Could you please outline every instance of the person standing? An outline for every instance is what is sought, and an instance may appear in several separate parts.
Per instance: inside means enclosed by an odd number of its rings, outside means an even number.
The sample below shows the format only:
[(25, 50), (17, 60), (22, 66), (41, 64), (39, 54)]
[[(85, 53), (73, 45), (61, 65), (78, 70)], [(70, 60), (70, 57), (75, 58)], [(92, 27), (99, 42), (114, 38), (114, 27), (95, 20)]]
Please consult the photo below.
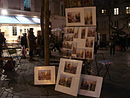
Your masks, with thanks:
[(36, 47), (36, 38), (33, 31), (33, 27), (32, 29), (31, 27), (28, 33), (28, 42), (29, 46), (28, 44), (29, 48), (29, 57), (30, 55), (29, 61), (34, 61), (33, 57), (34, 55), (34, 51)]
[[(6, 40), (3, 34), (0, 32), (0, 59), (2, 56), (2, 50), (4, 45), (6, 45)], [(1, 60), (0, 62), (0, 67), (4, 66), (3, 65), (3, 62)]]
[(27, 54), (26, 50), (27, 46), (28, 48), (27, 41), (27, 37), (25, 32), (21, 38), (21, 42), (22, 50), (22, 55), (25, 60), (26, 57), (26, 52)]
[(110, 48), (110, 55), (113, 55), (114, 57), (115, 53), (115, 40), (113, 36), (110, 38), (110, 44), (109, 42)]

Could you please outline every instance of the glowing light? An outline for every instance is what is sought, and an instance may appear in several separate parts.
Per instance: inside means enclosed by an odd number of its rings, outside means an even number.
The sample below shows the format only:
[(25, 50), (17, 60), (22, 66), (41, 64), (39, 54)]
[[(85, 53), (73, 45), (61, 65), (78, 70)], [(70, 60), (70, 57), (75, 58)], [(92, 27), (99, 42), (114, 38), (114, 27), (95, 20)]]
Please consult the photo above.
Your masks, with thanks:
[(2, 9), (1, 12), (2, 15), (8, 15), (8, 11), (6, 9)]

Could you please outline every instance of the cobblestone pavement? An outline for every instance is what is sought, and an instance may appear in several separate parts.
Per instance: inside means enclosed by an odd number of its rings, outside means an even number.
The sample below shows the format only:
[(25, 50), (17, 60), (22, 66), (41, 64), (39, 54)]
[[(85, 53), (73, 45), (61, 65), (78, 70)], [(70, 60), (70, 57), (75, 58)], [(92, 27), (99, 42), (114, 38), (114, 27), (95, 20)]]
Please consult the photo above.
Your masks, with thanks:
[[(62, 98), (75, 98), (75, 97), (62, 93), (58, 92), (54, 90), (55, 86), (56, 85), (44, 86), (38, 86), (34, 85), (34, 67), (37, 66), (43, 66), (43, 60), (36, 57), (37, 61), (31, 62), (28, 61), (28, 59), (22, 59), (20, 65), (19, 64), (16, 68), (16, 73), (10, 73), (11, 76), (12, 74), (14, 78), (11, 80), (10, 81), (7, 77), (6, 79), (6, 75), (2, 75), (0, 83), (0, 98)], [(110, 56), (108, 50), (102, 50), (98, 52), (104, 53), (105, 58), (111, 60), (113, 63), (110, 68), (110, 73), (112, 80), (109, 80), (107, 76), (105, 79), (104, 78), (101, 94), (101, 98), (130, 98), (130, 51), (124, 52), (116, 52), (116, 55), (114, 56)], [(78, 95), (77, 98), (90, 98), (88, 97), (82, 96)], [(95, 63), (92, 64), (93, 68), (95, 68)], [(58, 66), (57, 65), (56, 70), (58, 70)], [(93, 73), (95, 73), (94, 71)]]

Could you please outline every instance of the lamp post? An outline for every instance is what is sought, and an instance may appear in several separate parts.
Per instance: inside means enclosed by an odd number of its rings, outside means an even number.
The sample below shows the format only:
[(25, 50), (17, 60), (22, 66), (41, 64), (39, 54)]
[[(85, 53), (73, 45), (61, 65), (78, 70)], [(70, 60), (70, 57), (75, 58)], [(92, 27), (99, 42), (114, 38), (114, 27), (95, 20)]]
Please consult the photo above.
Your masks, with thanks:
[(41, 25), (42, 33), (44, 41), (44, 65), (48, 66), (49, 64), (49, 0), (42, 0), (41, 16)]

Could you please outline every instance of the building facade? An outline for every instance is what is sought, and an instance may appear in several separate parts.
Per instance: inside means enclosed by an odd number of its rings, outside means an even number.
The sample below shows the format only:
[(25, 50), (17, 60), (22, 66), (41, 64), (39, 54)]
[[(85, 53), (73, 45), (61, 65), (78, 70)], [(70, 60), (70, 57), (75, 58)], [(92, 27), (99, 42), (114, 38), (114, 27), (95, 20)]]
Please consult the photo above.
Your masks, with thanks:
[(130, 16), (129, 18), (130, 14), (130, 1), (128, 0), (95, 0), (94, 3), (97, 9), (97, 32), (99, 33), (101, 42), (109, 41), (110, 36), (114, 34), (114, 33), (119, 34), (123, 33), (130, 34)]
[[(21, 37), (23, 33), (27, 33), (29, 29), (30, 28), (34, 28), (34, 32), (36, 36), (37, 35), (37, 31), (41, 30), (40, 25), (40, 16), (41, 12), (42, 0), (0, 0), (0, 29), (3, 33), (5, 36), (7, 40), (7, 42), (12, 43), (18, 42), (17, 41), (17, 40), (20, 35)], [(65, 25), (65, 18), (63, 17), (58, 17), (60, 16), (64, 16), (64, 2), (61, 0), (49, 0), (49, 7), (51, 14), (51, 18), (50, 16), (52, 23), (53, 21), (52, 26), (53, 28), (62, 27), (62, 25)], [(60, 24), (60, 23), (64, 23), (62, 24)], [(58, 25), (58, 21), (59, 23)], [(56, 21), (57, 19), (57, 22)]]

